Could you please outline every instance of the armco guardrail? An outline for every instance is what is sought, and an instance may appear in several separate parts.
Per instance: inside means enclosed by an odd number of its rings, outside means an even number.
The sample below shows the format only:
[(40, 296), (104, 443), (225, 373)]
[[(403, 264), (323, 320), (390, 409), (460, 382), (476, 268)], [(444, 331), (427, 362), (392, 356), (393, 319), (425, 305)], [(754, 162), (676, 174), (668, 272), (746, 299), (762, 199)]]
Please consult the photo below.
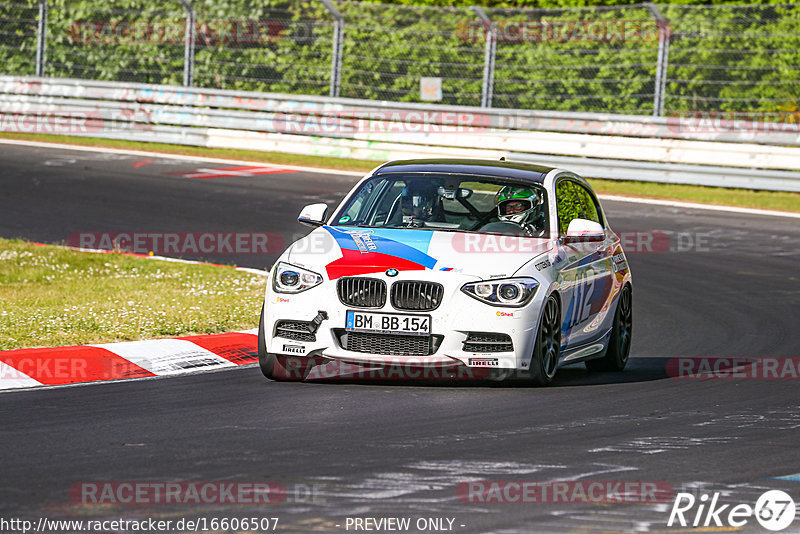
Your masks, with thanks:
[(688, 118), (663, 118), (604, 114), (516, 111), (316, 97), (194, 89), (181, 87), (27, 77), (0, 77), (0, 130), (50, 133), (187, 144), (221, 148), (240, 148), (380, 160), (413, 157), (500, 157), (560, 165), (593, 177), (777, 190), (800, 191), (800, 124), (722, 121), (712, 117)]

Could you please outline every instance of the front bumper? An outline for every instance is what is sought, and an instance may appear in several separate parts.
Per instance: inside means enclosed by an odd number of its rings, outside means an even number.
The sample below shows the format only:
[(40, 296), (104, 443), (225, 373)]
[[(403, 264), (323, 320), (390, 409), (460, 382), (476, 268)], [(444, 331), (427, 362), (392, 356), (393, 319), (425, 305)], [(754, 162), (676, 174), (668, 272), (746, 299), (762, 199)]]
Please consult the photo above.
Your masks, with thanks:
[[(412, 315), (426, 315), (431, 317), (431, 349), (429, 355), (419, 348), (424, 341), (415, 336), (380, 334), (394, 339), (366, 340), (361, 335), (355, 351), (352, 340), (345, 337), (346, 311), (364, 309), (345, 305), (339, 299), (335, 280), (327, 280), (317, 287), (298, 294), (276, 293), (268, 283), (264, 306), (265, 343), (268, 352), (279, 355), (314, 357), (369, 366), (389, 366), (393, 365), (429, 367), (463, 366), (476, 368), (528, 370), (545, 291), (541, 287), (528, 304), (520, 308), (497, 307), (478, 301), (459, 290), (463, 284), (475, 281), (474, 277), (426, 271), (423, 279), (440, 283), (445, 287), (442, 302), (435, 310), (419, 312), (404, 311), (393, 308), (390, 297), (382, 308), (367, 311)], [(388, 284), (400, 280), (420, 280), (420, 272), (410, 272), (393, 279), (383, 278)], [(326, 316), (312, 336), (305, 326), (316, 317)], [(408, 354), (397, 353), (405, 342), (409, 346)], [(380, 279), (384, 275), (370, 275)]]

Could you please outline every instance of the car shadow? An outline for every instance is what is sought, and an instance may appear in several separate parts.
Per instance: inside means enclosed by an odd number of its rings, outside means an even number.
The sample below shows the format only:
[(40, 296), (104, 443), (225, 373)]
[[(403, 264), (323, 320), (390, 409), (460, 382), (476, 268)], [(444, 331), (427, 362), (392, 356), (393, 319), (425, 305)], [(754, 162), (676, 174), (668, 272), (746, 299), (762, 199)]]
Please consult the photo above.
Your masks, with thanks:
[(633, 357), (629, 360), (624, 371), (620, 372), (594, 372), (588, 371), (583, 363), (560, 368), (551, 387), (561, 387), (595, 385), (643, 382), (670, 378), (667, 368), (668, 358), (637, 358)]
[[(531, 386), (524, 378), (509, 377), (501, 381), (485, 373), (478, 375), (464, 374), (457, 378), (441, 374), (422, 378), (422, 370), (409, 377), (394, 376), (389, 372), (363, 373), (359, 376), (345, 375), (307, 378), (304, 382), (318, 384), (340, 384), (386, 386), (445, 387), (522, 388)], [(589, 372), (582, 363), (560, 368), (550, 388), (588, 386), (645, 382), (669, 378), (667, 367), (668, 358), (630, 358), (624, 372)]]

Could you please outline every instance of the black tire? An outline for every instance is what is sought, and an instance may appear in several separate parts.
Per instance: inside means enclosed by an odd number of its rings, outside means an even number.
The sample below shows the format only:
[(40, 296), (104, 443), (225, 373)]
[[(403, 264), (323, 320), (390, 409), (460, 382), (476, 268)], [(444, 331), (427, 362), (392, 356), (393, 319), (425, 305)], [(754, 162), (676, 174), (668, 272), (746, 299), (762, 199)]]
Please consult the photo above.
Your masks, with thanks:
[(585, 361), (586, 368), (591, 371), (608, 371), (619, 372), (623, 370), (628, 362), (631, 345), (632, 321), (632, 293), (630, 285), (626, 284), (622, 290), (618, 302), (608, 346), (605, 357), (597, 359)]
[(285, 381), (300, 380), (300, 377), (293, 378), (287, 371), (283, 364), (282, 359), (276, 355), (271, 353), (267, 353), (264, 332), (264, 312), (262, 308), (259, 326), (258, 339), (258, 359), (260, 368), (263, 375), (267, 378), (274, 381)]
[(559, 301), (555, 295), (550, 295), (546, 302), (537, 334), (533, 355), (531, 361), (530, 380), (533, 385), (546, 386), (552, 383), (557, 370), (558, 360), (560, 354), (561, 332)]

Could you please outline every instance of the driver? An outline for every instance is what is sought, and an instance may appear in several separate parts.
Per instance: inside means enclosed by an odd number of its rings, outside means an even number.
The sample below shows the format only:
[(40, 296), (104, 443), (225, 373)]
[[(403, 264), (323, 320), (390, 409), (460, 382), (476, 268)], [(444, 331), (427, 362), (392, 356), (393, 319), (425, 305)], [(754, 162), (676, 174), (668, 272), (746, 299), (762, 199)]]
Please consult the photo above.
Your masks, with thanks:
[(534, 189), (520, 187), (506, 186), (498, 192), (495, 198), (497, 205), (498, 217), (500, 221), (519, 224), (530, 236), (538, 236), (545, 230), (545, 224), (544, 201), (541, 193)]
[(437, 185), (420, 181), (413, 181), (408, 183), (401, 193), (400, 205), (401, 203), (402, 221), (404, 226), (411, 226), (422, 227), (426, 221), (441, 221), (441, 208)]

